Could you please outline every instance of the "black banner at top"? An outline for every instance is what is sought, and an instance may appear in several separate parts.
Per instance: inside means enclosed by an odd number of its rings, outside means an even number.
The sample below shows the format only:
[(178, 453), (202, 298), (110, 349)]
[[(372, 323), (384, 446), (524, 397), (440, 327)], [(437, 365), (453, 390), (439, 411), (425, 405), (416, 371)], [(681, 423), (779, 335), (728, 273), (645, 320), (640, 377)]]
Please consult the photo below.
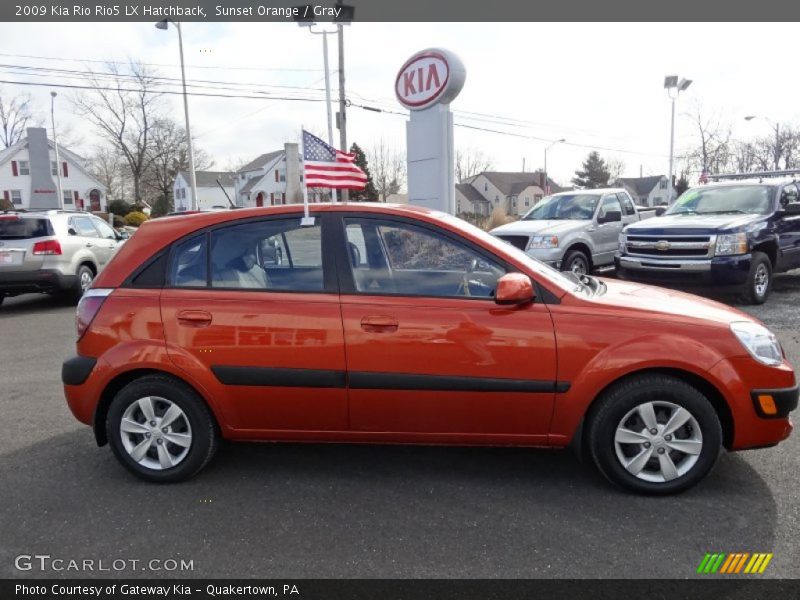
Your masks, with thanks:
[[(666, 2), (644, 2), (640, 0), (561, 0), (556, 2), (539, 0), (497, 0), (485, 1), (463, 0), (324, 0), (309, 3), (302, 0), (118, 0), (4, 0), (0, 5), (0, 21), (21, 22), (151, 21), (167, 18), (179, 21), (212, 22), (234, 21), (245, 22), (291, 22), (299, 20), (322, 22), (338, 21), (343, 22), (540, 22), (567, 21), (579, 22), (648, 21), (791, 21), (800, 19), (800, 4), (778, 0), (762, 0), (757, 3), (733, 3), (722, 0), (670, 0)], [(602, 36), (602, 30), (598, 30), (598, 42)]]

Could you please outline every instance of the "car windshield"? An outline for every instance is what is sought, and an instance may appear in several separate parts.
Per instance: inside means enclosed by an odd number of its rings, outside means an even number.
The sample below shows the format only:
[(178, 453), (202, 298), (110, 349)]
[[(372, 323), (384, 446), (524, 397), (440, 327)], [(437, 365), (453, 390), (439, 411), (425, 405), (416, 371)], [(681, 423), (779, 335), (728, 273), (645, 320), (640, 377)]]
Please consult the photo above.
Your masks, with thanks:
[(664, 214), (670, 215), (689, 214), (724, 214), (728, 213), (757, 214), (768, 214), (771, 208), (772, 190), (771, 186), (746, 185), (748, 186), (726, 186), (699, 188), (690, 189), (680, 196), (675, 202)]
[(524, 216), (522, 220), (588, 220), (592, 218), (599, 198), (598, 194), (575, 193), (557, 195), (546, 197), (538, 203)]

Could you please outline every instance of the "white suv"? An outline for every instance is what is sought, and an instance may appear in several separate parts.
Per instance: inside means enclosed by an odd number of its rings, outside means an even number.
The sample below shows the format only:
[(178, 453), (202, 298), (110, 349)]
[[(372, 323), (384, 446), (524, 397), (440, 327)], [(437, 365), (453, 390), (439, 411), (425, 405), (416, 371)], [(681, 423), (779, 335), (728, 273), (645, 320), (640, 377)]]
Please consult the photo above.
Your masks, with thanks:
[(35, 292), (61, 294), (76, 301), (91, 284), (94, 278), (111, 259), (124, 240), (114, 229), (101, 219), (88, 213), (53, 210), (40, 212), (0, 212), (0, 305), (6, 296)]

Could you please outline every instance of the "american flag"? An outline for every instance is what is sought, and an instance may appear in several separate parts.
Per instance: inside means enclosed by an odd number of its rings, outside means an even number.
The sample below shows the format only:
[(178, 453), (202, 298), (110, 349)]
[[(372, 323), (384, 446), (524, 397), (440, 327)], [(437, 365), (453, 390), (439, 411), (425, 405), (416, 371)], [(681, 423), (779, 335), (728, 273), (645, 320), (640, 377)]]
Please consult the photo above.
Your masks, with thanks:
[(362, 190), (366, 188), (367, 178), (363, 170), (354, 164), (356, 154), (344, 152), (334, 148), (315, 136), (303, 130), (303, 157), (305, 186), (310, 187), (318, 187), (342, 189)]

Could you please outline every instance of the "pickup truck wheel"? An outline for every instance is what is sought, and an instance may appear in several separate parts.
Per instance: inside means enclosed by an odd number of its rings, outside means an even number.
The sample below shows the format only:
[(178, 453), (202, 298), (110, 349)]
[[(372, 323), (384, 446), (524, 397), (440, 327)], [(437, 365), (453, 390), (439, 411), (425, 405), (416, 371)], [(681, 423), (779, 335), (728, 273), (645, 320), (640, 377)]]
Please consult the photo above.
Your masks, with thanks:
[(142, 479), (162, 483), (182, 481), (195, 475), (211, 460), (217, 448), (218, 438), (216, 423), (211, 412), (203, 400), (190, 388), (183, 383), (163, 375), (148, 375), (135, 380), (120, 390), (112, 400), (106, 419), (106, 430), (109, 441), (116, 458), (129, 470)]
[(654, 495), (664, 495), (683, 491), (693, 486), (705, 477), (714, 465), (719, 454), (722, 442), (722, 432), (718, 416), (707, 398), (692, 386), (677, 378), (661, 375), (646, 375), (627, 380), (611, 388), (600, 401), (600, 405), (592, 414), (589, 421), (589, 447), (594, 461), (603, 475), (612, 482), (633, 492)]
[(590, 269), (590, 263), (588, 258), (583, 251), (575, 249), (568, 251), (563, 260), (561, 266), (561, 271), (571, 272), (577, 275), (584, 275), (589, 273)]
[(772, 280), (772, 265), (768, 255), (757, 251), (752, 253), (751, 265), (744, 291), (743, 299), (750, 304), (763, 304), (767, 299), (771, 290)]

